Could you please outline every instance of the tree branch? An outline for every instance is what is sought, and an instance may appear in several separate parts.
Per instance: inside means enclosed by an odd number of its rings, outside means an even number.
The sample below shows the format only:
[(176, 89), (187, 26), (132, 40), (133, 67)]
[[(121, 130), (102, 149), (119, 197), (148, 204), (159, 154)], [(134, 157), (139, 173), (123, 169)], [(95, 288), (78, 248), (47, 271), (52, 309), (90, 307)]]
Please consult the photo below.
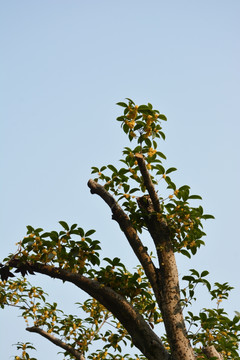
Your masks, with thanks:
[[(35, 272), (47, 275), (53, 278), (57, 278), (66, 281), (71, 282), (97, 300), (119, 320), (131, 336), (134, 345), (150, 360), (169, 360), (169, 355), (158, 336), (154, 333), (148, 324), (144, 319), (125, 298), (109, 287), (97, 281), (75, 273), (59, 268), (44, 264), (27, 262), (26, 265), (32, 269)], [(19, 263), (19, 259), (14, 259), (8, 264), (12, 267), (17, 268)]]
[(142, 154), (136, 152), (135, 157), (138, 163), (138, 165), (144, 181), (144, 185), (146, 186), (146, 190), (147, 189), (153, 204), (154, 210), (157, 212), (161, 212), (161, 208), (158, 196), (155, 190), (154, 183), (153, 185), (152, 179), (146, 166), (146, 163)]
[(155, 294), (157, 301), (160, 301), (159, 295), (159, 291), (157, 283), (157, 278), (156, 269), (150, 257), (147, 252), (146, 248), (142, 243), (140, 239), (129, 218), (114, 198), (103, 186), (91, 179), (88, 182), (88, 187), (91, 189), (91, 193), (99, 195), (108, 205), (111, 209), (113, 215), (112, 218), (117, 221), (121, 229), (124, 233), (128, 241), (134, 252), (141, 264), (149, 280)]
[(209, 359), (213, 357), (217, 358), (215, 359), (223, 360), (223, 359), (222, 355), (218, 353), (218, 352), (213, 345), (206, 347), (202, 349), (202, 351)]
[(27, 327), (26, 330), (30, 332), (37, 333), (44, 337), (56, 345), (62, 348), (71, 354), (78, 360), (85, 360), (85, 358), (80, 352), (73, 348), (69, 345), (52, 335), (48, 333), (42, 329), (38, 327), (32, 326), (34, 327)]

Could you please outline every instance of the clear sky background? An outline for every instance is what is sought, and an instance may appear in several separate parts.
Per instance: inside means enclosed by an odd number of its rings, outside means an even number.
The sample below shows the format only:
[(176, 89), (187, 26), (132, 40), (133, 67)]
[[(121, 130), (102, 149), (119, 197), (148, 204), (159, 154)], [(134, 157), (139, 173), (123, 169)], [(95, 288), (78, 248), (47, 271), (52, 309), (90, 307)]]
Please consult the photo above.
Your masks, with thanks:
[[(240, 309), (239, 294), (240, 249), (239, 228), (239, 163), (240, 41), (240, 0), (164, 1), (124, 0), (120, 1), (104, 0), (43, 0), (39, 1), (21, 0), (0, 1), (1, 97), (0, 124), (1, 170), (1, 258), (16, 250), (15, 243), (25, 236), (26, 225), (43, 228), (48, 231), (60, 228), (57, 221), (64, 220), (70, 223), (77, 223), (85, 229), (96, 228), (96, 238), (101, 241), (104, 255), (111, 257), (122, 255), (123, 261), (131, 268), (136, 265), (135, 259), (116, 223), (112, 222), (110, 211), (99, 197), (91, 195), (86, 184), (91, 175), (91, 165), (117, 164), (123, 148), (128, 142), (115, 119), (122, 111), (114, 104), (128, 96), (138, 104), (149, 102), (168, 117), (168, 122), (163, 124), (167, 142), (160, 144), (160, 150), (167, 155), (166, 167), (175, 166), (179, 170), (173, 178), (178, 185), (189, 184), (193, 193), (203, 195), (202, 205), (206, 213), (214, 214), (217, 219), (206, 222), (206, 245), (192, 261), (182, 257), (178, 258), (180, 276), (189, 268), (210, 269), (210, 281), (229, 282), (235, 289), (225, 307), (231, 314)], [(31, 341), (38, 347), (37, 360), (58, 359), (56, 347), (35, 334), (28, 334), (24, 329), (24, 322), (13, 308), (0, 311), (0, 347), (1, 359), (6, 360), (17, 353), (11, 344), (21, 341)], [(35, 284), (41, 284), (50, 295), (50, 301), (56, 300), (66, 313), (77, 312), (74, 303), (83, 299), (83, 294), (68, 284), (38, 276), (28, 279)], [(199, 308), (210, 305), (205, 293), (199, 292)]]

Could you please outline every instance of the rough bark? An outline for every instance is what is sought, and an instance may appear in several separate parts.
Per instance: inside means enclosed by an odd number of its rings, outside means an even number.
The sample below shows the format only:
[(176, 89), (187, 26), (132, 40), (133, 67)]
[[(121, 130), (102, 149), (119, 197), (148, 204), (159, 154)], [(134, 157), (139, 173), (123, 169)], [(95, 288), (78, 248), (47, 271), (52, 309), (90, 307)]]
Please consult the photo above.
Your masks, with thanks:
[(160, 298), (159, 307), (161, 311), (165, 326), (167, 335), (171, 350), (174, 359), (178, 360), (195, 359), (191, 346), (187, 337), (182, 310), (180, 304), (180, 296), (178, 274), (175, 258), (171, 242), (169, 236), (168, 228), (164, 222), (159, 222), (153, 207), (150, 197), (144, 196), (138, 199), (138, 203), (144, 214), (146, 224), (150, 234), (154, 241), (158, 257), (159, 264), (158, 275), (158, 281)]
[(218, 353), (214, 346), (213, 345), (202, 349), (203, 352), (209, 359), (214, 357), (218, 360), (223, 360), (223, 359), (222, 355)]

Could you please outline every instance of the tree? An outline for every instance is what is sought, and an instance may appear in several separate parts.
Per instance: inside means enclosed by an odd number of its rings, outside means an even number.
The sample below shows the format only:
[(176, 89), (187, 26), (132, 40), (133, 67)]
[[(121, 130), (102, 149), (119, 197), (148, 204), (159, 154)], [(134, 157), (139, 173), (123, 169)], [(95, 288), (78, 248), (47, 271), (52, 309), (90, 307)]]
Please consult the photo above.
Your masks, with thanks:
[[(162, 163), (166, 156), (158, 150), (157, 140), (165, 139), (161, 122), (167, 120), (165, 116), (153, 108), (151, 104), (138, 106), (129, 98), (127, 103), (118, 103), (124, 110), (124, 114), (117, 119), (130, 141), (137, 142), (135, 148), (125, 147), (123, 151), (122, 166), (119, 170), (113, 165), (92, 168), (92, 172), (96, 177), (88, 182), (91, 193), (96, 194), (109, 206), (113, 219), (118, 223), (138, 261), (137, 267), (130, 272), (117, 256), (113, 259), (100, 257), (100, 242), (91, 238), (95, 230), (85, 231), (76, 224), (69, 226), (65, 221), (60, 221), (61, 231), (44, 232), (43, 229), (27, 226), (27, 236), (19, 242), (17, 251), (7, 257), (1, 265), (1, 286), (0, 301), (2, 309), (8, 305), (18, 306), (27, 323), (27, 331), (37, 333), (62, 348), (65, 358), (78, 359), (136, 359), (164, 360), (223, 359), (240, 359), (238, 348), (240, 321), (239, 312), (231, 320), (221, 306), (222, 299), (227, 299), (231, 288), (227, 283), (221, 284), (217, 282), (212, 286), (207, 279), (208, 271), (204, 270), (200, 273), (194, 268), (179, 281), (175, 256), (176, 252), (188, 257), (194, 256), (204, 243), (202, 239), (204, 235), (202, 221), (214, 217), (203, 213), (202, 206), (192, 206), (193, 200), (201, 200), (200, 196), (190, 194), (190, 187), (186, 185), (177, 188), (170, 176), (177, 168), (164, 169)], [(46, 301), (46, 295), (41, 288), (32, 286), (27, 280), (25, 276), (38, 273), (74, 284), (91, 297), (83, 303), (78, 303), (82, 317), (64, 314), (58, 307), (56, 303), (50, 304)], [(212, 299), (217, 303), (214, 309), (203, 309), (197, 315), (190, 311), (192, 303), (196, 301), (196, 286), (204, 286)], [(34, 359), (28, 354), (28, 349), (34, 349), (31, 343), (18, 343), (17, 347), (22, 353), (14, 359)], [(151, 236), (153, 245), (152, 252), (146, 247), (141, 239), (147, 232)], [(138, 349), (139, 355), (124, 354), (122, 348), (126, 344)], [(100, 342), (101, 349), (90, 352), (92, 344)], [(156, 189), (163, 184), (167, 186), (159, 193)], [(21, 273), (21, 278), (16, 278), (16, 273)]]

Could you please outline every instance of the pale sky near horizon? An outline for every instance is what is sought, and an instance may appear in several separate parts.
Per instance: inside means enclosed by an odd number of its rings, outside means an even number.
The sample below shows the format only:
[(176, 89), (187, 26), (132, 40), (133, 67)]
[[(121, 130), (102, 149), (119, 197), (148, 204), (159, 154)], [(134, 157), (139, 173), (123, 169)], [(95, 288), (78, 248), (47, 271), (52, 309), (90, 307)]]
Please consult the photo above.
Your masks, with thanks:
[[(209, 269), (211, 281), (227, 282), (236, 287), (225, 307), (231, 315), (240, 310), (239, 295), (240, 246), (239, 231), (239, 163), (240, 41), (240, 4), (239, 0), (165, 1), (124, 0), (120, 1), (44, 0), (39, 1), (19, 0), (1, 1), (0, 2), (0, 74), (1, 108), (0, 112), (1, 190), (1, 259), (15, 250), (15, 243), (24, 237), (28, 224), (48, 230), (59, 229), (58, 220), (64, 220), (70, 223), (77, 223), (85, 229), (96, 229), (96, 238), (101, 241), (104, 255), (111, 257), (118, 256), (122, 251), (122, 258), (129, 268), (137, 264), (124, 238), (111, 218), (110, 209), (96, 196), (91, 195), (86, 184), (91, 175), (91, 167), (118, 163), (123, 147), (129, 144), (115, 119), (122, 111), (115, 104), (128, 96), (138, 104), (151, 103), (169, 118), (163, 125), (167, 137), (165, 143), (160, 143), (160, 150), (167, 155), (166, 167), (175, 166), (179, 169), (174, 178), (178, 185), (189, 184), (193, 193), (203, 196), (201, 204), (206, 212), (215, 215), (216, 219), (206, 222), (206, 245), (193, 259), (178, 257), (180, 277), (190, 268)], [(38, 360), (61, 359), (57, 348), (35, 334), (28, 334), (24, 329), (24, 324), (14, 309), (0, 310), (1, 335), (0, 339), (1, 359), (7, 360), (17, 353), (12, 345), (18, 341), (31, 341), (37, 348), (37, 353), (32, 353)], [(66, 312), (77, 311), (73, 304), (81, 299), (83, 295), (72, 287), (37, 275), (27, 280), (45, 287), (52, 301), (56, 300)], [(209, 305), (203, 294), (199, 299), (200, 308)]]

